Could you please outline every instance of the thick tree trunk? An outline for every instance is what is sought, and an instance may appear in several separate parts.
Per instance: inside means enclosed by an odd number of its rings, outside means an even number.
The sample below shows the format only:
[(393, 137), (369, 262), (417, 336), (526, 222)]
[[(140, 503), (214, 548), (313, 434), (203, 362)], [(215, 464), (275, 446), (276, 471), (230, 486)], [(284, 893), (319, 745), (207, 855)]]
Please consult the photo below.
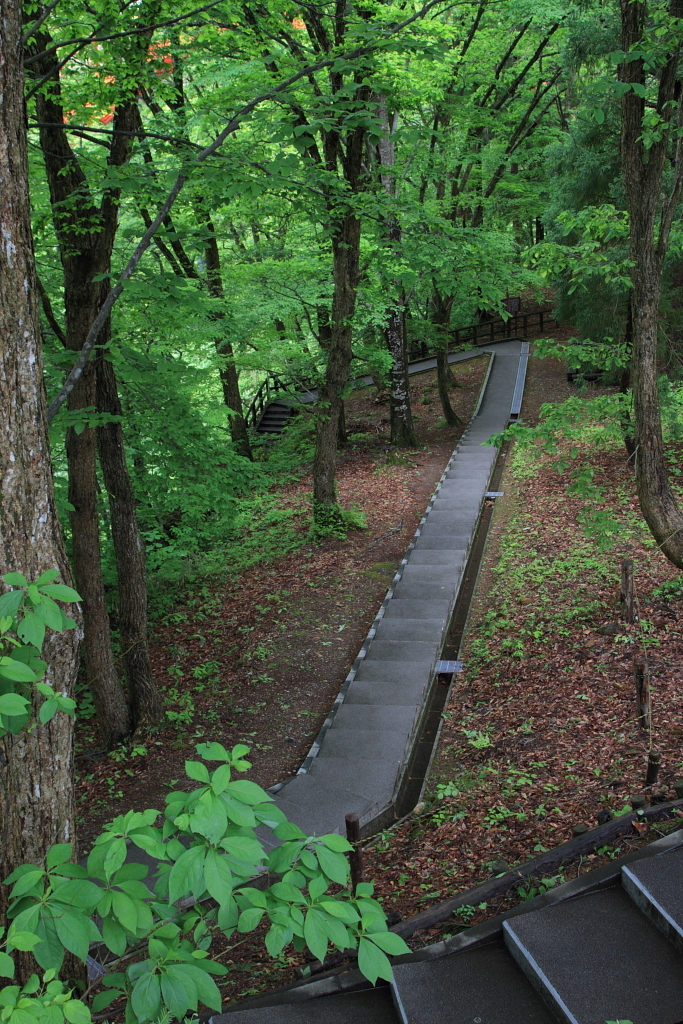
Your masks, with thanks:
[[(64, 583), (71, 584), (70, 572), (54, 502), (51, 464), (48, 441), (39, 331), (38, 297), (31, 235), (23, 86), (21, 5), (12, 0), (0, 0), (0, 230), (3, 242), (0, 251), (0, 573), (19, 570), (32, 580), (47, 569), (58, 568)], [(47, 851), (53, 843), (75, 842), (73, 775), (73, 719), (59, 712), (50, 723), (0, 739), (0, 830), (2, 879), (21, 863), (42, 864)], [(48, 667), (45, 681), (63, 694), (73, 698), (81, 628), (59, 634), (49, 633), (42, 651)], [(4, 925), (8, 888), (0, 885), (0, 925)]]
[[(632, 311), (633, 349), (631, 378), (634, 402), (636, 482), (642, 513), (660, 548), (673, 564), (683, 569), (683, 515), (670, 485), (663, 443), (658, 387), (658, 319), (663, 267), (668, 245), (669, 232), (683, 188), (683, 147), (677, 133), (666, 128), (666, 121), (672, 128), (681, 127), (681, 105), (678, 66), (680, 54), (676, 49), (659, 70), (657, 108), (665, 123), (659, 139), (646, 151), (642, 142), (645, 101), (640, 94), (644, 92), (645, 72), (643, 59), (629, 61), (620, 67), (620, 80), (637, 87), (627, 91), (622, 98), (621, 159), (630, 217), (630, 253), (632, 261)], [(647, 4), (621, 0), (622, 46), (624, 52), (640, 46), (648, 19)], [(663, 177), (671, 146), (674, 152), (672, 180), (663, 194)], [(669, 13), (679, 19), (683, 14), (683, 2), (671, 0)]]
[[(163, 709), (151, 668), (147, 635), (147, 593), (145, 552), (137, 521), (135, 498), (126, 461), (122, 426), (120, 420), (96, 428), (100, 463), (109, 500), (112, 536), (117, 570), (119, 599), (118, 622), (124, 668), (132, 707), (134, 728), (139, 731), (155, 726), (163, 717)], [(122, 411), (113, 364), (99, 351), (96, 362), (98, 411), (121, 417)]]
[(336, 505), (335, 474), (336, 451), (343, 392), (348, 382), (352, 351), (352, 319), (355, 309), (359, 270), (361, 221), (349, 210), (344, 216), (333, 240), (333, 263), (334, 289), (329, 346), (325, 379), (320, 389), (317, 420), (316, 443), (313, 472), (314, 478), (314, 516), (321, 525), (327, 525), (331, 509)]

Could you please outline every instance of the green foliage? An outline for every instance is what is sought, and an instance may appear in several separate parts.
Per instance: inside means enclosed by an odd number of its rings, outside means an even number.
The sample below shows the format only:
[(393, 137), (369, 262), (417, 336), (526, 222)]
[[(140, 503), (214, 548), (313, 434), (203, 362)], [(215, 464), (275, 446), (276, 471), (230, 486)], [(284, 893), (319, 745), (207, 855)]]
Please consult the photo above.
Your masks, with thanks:
[(347, 533), (351, 529), (363, 530), (367, 528), (367, 519), (364, 513), (355, 507), (344, 509), (336, 503), (332, 505), (326, 505), (314, 503), (313, 516), (312, 537), (317, 540), (323, 540), (330, 537), (345, 538)]
[(38, 715), (40, 723), (47, 724), (59, 710), (73, 717), (76, 701), (54, 691), (48, 683), (40, 682), (49, 666), (40, 656), (47, 628), (57, 632), (75, 628), (76, 624), (56, 602), (71, 603), (81, 599), (71, 587), (54, 582), (59, 576), (58, 570), (47, 570), (32, 584), (21, 573), (11, 572), (1, 578), (11, 589), (0, 596), (0, 736), (10, 733), (18, 734), (29, 721), (31, 712), (30, 685), (46, 699), (39, 706)]
[[(103, 943), (113, 957), (103, 978), (91, 983), (85, 995), (96, 1013), (122, 994), (126, 999), (126, 1020), (134, 1024), (155, 1021), (166, 1013), (179, 1020), (202, 1004), (219, 1012), (222, 1000), (214, 978), (225, 975), (228, 969), (208, 956), (214, 937), (219, 933), (228, 938), (253, 931), (265, 920), (270, 923), (264, 943), (274, 957), (290, 944), (323, 960), (330, 946), (339, 950), (356, 950), (360, 969), (374, 985), (378, 978), (392, 979), (389, 957), (408, 951), (402, 939), (388, 931), (382, 906), (372, 898), (372, 883), (360, 883), (354, 892), (330, 893), (330, 887), (347, 886), (349, 843), (339, 835), (308, 836), (288, 821), (269, 795), (253, 782), (233, 777), (249, 769), (248, 746), (238, 745), (228, 752), (220, 743), (212, 742), (197, 745), (200, 761), (186, 761), (185, 772), (196, 788), (168, 793), (164, 815), (154, 809), (118, 816), (95, 841), (85, 867), (72, 863), (72, 844), (58, 844), (49, 850), (44, 867), (21, 865), (5, 881), (10, 887), (8, 948), (29, 948), (48, 980), (47, 996), (66, 999), (64, 1013), (70, 1024), (89, 1024), (88, 1008), (68, 1005), (68, 991), (48, 986), (61, 967), (66, 950), (85, 962), (91, 943)], [(129, 843), (159, 861), (154, 883), (146, 879), (148, 867), (127, 859)], [(267, 855), (254, 829), (270, 828), (282, 843)], [(250, 884), (265, 868), (280, 879), (265, 889)], [(0, 969), (13, 978), (12, 958), (0, 953)], [(1, 999), (10, 1000), (15, 987), (2, 990)], [(43, 1012), (31, 1003), (30, 1012), (37, 1016)]]

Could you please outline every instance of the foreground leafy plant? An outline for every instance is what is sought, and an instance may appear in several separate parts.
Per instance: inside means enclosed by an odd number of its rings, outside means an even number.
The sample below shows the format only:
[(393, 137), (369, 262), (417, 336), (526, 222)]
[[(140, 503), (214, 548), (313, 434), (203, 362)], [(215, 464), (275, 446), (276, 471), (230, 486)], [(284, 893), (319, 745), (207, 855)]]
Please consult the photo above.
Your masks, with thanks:
[[(384, 911), (372, 895), (372, 883), (359, 883), (354, 894), (339, 888), (347, 886), (349, 843), (339, 835), (308, 836), (287, 820), (268, 794), (255, 783), (232, 776), (250, 769), (247, 746), (237, 745), (230, 753), (218, 743), (203, 743), (196, 748), (201, 760), (186, 762), (186, 774), (199, 788), (169, 793), (161, 825), (158, 810), (132, 811), (115, 819), (96, 840), (85, 867), (71, 862), (72, 844), (53, 845), (43, 867), (23, 864), (5, 880), (12, 886), (8, 918), (15, 948), (29, 948), (44, 973), (42, 989), (36, 975), (33, 992), (12, 985), (0, 991), (0, 1004), (11, 1008), (9, 1024), (27, 1024), (20, 1010), (39, 1020), (46, 1016), (40, 1001), (53, 998), (51, 987), (68, 951), (85, 963), (92, 944), (99, 944), (106, 972), (91, 982), (78, 1009), (63, 1010), (71, 1024), (88, 1024), (88, 1002), (95, 1013), (124, 996), (128, 1024), (157, 1020), (165, 1012), (178, 1019), (201, 1004), (219, 1012), (222, 1000), (214, 978), (227, 974), (227, 968), (208, 956), (215, 936), (251, 933), (265, 920), (270, 924), (264, 940), (273, 957), (290, 944), (323, 960), (329, 947), (357, 952), (359, 969), (372, 982), (392, 976), (388, 957), (409, 951), (402, 938), (388, 931)], [(155, 880), (147, 882), (148, 867), (128, 857), (132, 846), (158, 861)], [(282, 843), (267, 855), (254, 829), (268, 827)], [(13, 959), (6, 953), (0, 959), (0, 975), (13, 978)], [(279, 880), (263, 890), (255, 881), (267, 872), (279, 875)], [(65, 987), (56, 995), (67, 1008), (73, 1000)], [(16, 935), (23, 936), (24, 947), (17, 945)]]
[(28, 694), (31, 683), (46, 698), (39, 710), (39, 721), (44, 724), (50, 721), (59, 710), (73, 716), (76, 704), (72, 699), (56, 693), (50, 685), (40, 682), (48, 666), (40, 656), (47, 626), (56, 633), (75, 628), (76, 623), (66, 615), (56, 602), (75, 602), (81, 600), (76, 591), (66, 585), (53, 582), (59, 575), (58, 570), (47, 570), (32, 584), (21, 573), (13, 572), (3, 575), (2, 580), (13, 589), (0, 596), (0, 737), (8, 733), (18, 734), (29, 721), (31, 704)]

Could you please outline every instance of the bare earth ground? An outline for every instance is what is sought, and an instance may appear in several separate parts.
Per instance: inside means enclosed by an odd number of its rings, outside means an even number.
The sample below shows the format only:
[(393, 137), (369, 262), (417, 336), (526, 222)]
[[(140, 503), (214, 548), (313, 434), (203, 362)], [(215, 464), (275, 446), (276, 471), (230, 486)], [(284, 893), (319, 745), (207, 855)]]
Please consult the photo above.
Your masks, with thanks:
[[(166, 699), (170, 724), (138, 749), (102, 754), (92, 721), (78, 723), (78, 791), (81, 804), (79, 840), (85, 850), (104, 823), (123, 810), (162, 807), (175, 779), (185, 785), (184, 760), (195, 755), (194, 744), (211, 738), (229, 747), (241, 741), (251, 746), (253, 766), (249, 776), (266, 788), (296, 773), (317, 734), (355, 658), (437, 482), (476, 403), (488, 360), (485, 356), (462, 363), (456, 371), (460, 387), (452, 390), (452, 403), (464, 426), (452, 429), (444, 426), (433, 371), (412, 378), (411, 394), (420, 449), (391, 452), (388, 440), (388, 402), (371, 387), (353, 394), (346, 404), (347, 427), (354, 438), (338, 459), (339, 498), (343, 507), (357, 506), (367, 517), (367, 530), (352, 530), (345, 539), (305, 545), (281, 559), (257, 565), (238, 576), (200, 581), (195, 594), (156, 624), (151, 655), (156, 679)], [(307, 476), (278, 492), (280, 506), (295, 509), (302, 533), (309, 529), (311, 477)]]

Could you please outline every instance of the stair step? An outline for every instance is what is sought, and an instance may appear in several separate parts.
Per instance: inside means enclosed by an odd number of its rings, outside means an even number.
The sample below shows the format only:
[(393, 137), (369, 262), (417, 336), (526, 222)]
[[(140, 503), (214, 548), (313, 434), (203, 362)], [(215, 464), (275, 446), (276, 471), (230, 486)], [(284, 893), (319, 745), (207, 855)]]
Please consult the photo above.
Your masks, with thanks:
[(213, 1015), (209, 1024), (351, 1024), (397, 1024), (398, 1018), (394, 1010), (389, 988), (379, 988), (374, 990), (328, 996), (318, 999), (309, 999), (296, 1003), (234, 1011), (226, 1014)]
[(621, 874), (623, 887), (639, 908), (679, 950), (683, 954), (683, 849), (665, 854), (622, 867)]
[(394, 999), (405, 1024), (471, 1024), (474, 1020), (486, 1024), (557, 1024), (501, 942), (495, 942), (480, 948), (429, 961), (401, 964), (394, 966)]
[(609, 1020), (627, 1020), (642, 1024), (679, 1024), (683, 1016), (683, 961), (674, 948), (638, 909), (619, 885), (504, 921), (503, 932), (507, 947), (538, 992), (552, 1008), (558, 1019), (566, 1024), (602, 1024)]

